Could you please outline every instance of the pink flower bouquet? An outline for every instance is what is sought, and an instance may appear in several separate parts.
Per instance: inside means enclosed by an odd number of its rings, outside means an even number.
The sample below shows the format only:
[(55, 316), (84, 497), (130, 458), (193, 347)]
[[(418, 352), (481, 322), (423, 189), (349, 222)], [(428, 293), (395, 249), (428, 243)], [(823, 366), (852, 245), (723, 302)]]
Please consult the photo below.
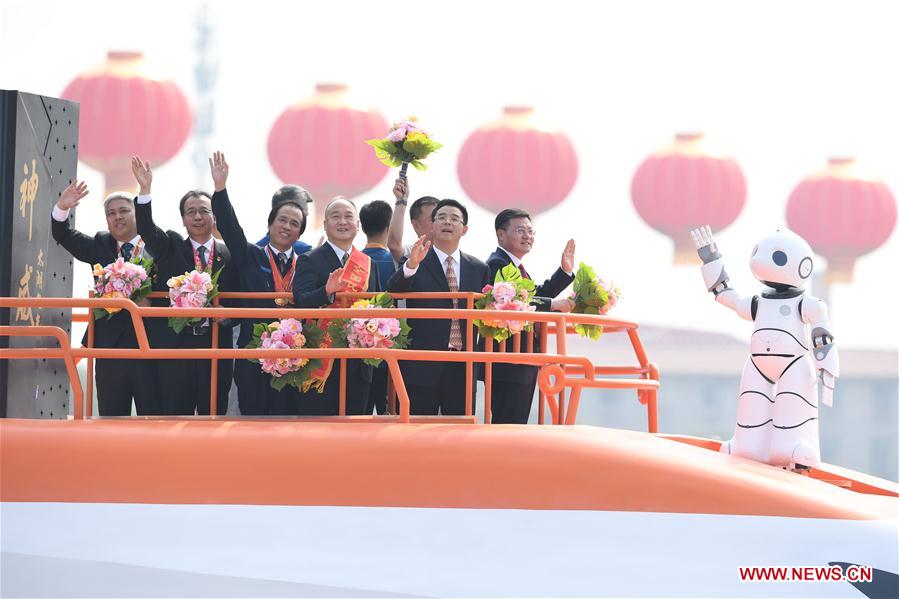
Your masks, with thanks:
[[(169, 279), (168, 280), (170, 306), (177, 308), (199, 308), (209, 306), (218, 294), (218, 279), (222, 269), (218, 270), (215, 274), (211, 275), (205, 272), (195, 270)], [(201, 324), (205, 319), (201, 317), (170, 317), (167, 324), (177, 333), (181, 332), (185, 326)]]
[[(485, 295), (475, 302), (475, 309), (516, 312), (532, 312), (536, 310), (536, 306), (532, 304), (535, 287), (533, 281), (522, 277), (519, 270), (513, 264), (509, 264), (497, 273), (494, 284), (485, 286), (481, 292)], [(532, 324), (525, 320), (501, 318), (484, 318), (473, 321), (481, 335), (499, 342), (503, 341), (513, 335), (525, 330), (531, 330)]]
[[(132, 261), (126, 261), (122, 257), (104, 267), (96, 263), (93, 268), (93, 275), (95, 279), (93, 290), (96, 297), (105, 298), (127, 298), (137, 302), (145, 298), (151, 291), (152, 280), (148, 274), (152, 266), (152, 259), (141, 260), (135, 257)], [(94, 317), (98, 320), (121, 310), (116, 307), (94, 309)]]
[[(266, 324), (261, 322), (254, 325), (254, 336), (246, 348), (282, 349), (320, 348), (323, 332), (312, 324), (304, 324), (299, 320), (288, 318)], [(279, 391), (289, 384), (302, 390), (302, 384), (321, 364), (321, 359), (279, 357), (250, 360), (260, 364), (262, 370), (271, 376), (270, 385)]]
[(366, 143), (374, 148), (378, 159), (385, 165), (393, 167), (402, 166), (400, 176), (405, 177), (407, 167), (409, 163), (420, 171), (426, 170), (427, 166), (422, 162), (428, 155), (442, 147), (442, 144), (433, 141), (427, 133), (418, 126), (416, 117), (411, 116), (406, 120), (400, 121), (393, 124), (385, 138), (379, 139), (367, 140)]
[[(570, 298), (574, 303), (573, 313), (601, 315), (606, 315), (619, 301), (621, 294), (620, 289), (610, 282), (596, 276), (592, 268), (582, 262), (575, 276), (572, 293)], [(603, 329), (600, 325), (575, 324), (575, 330), (579, 335), (593, 339), (597, 339), (601, 336)]]
[[(368, 348), (401, 349), (406, 348), (409, 342), (408, 336), (410, 329), (405, 319), (373, 315), (348, 319), (337, 319), (330, 322), (328, 331), (331, 338), (333, 347)], [(382, 293), (375, 296), (370, 300), (363, 299), (356, 302), (351, 306), (355, 309), (377, 310), (385, 308), (392, 308), (394, 304), (392, 297), (386, 293)], [(373, 366), (378, 366), (383, 360), (379, 358), (366, 358), (362, 361)]]

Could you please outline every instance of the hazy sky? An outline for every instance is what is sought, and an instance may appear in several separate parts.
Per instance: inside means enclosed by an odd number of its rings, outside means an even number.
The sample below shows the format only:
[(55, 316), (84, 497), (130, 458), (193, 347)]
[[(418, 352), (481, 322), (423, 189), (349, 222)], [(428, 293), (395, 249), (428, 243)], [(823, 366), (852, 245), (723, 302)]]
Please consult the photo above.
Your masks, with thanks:
[[(749, 294), (761, 290), (747, 269), (750, 250), (759, 238), (785, 223), (785, 201), (796, 184), (835, 155), (852, 155), (899, 194), (899, 90), (894, 68), (899, 51), (899, 5), (894, 2), (686, 2), (664, 1), (596, 2), (270, 2), (209, 3), (214, 26), (214, 57), (218, 64), (214, 144), (225, 151), (232, 166), (229, 190), (248, 235), (263, 234), (270, 193), (280, 184), (267, 162), (266, 141), (271, 125), (286, 106), (311, 94), (317, 81), (345, 81), (358, 102), (378, 109), (388, 120), (414, 113), (445, 147), (431, 158), (429, 172), (411, 174), (411, 194), (458, 198), (469, 204), (456, 177), (456, 156), (469, 132), (498, 116), (504, 104), (533, 104), (542, 120), (566, 132), (577, 150), (580, 169), (576, 185), (564, 204), (534, 219), (540, 234), (528, 268), (535, 275), (551, 273), (568, 236), (578, 239), (578, 257), (618, 283), (625, 294), (616, 315), (643, 323), (715, 330), (747, 337), (750, 326), (713, 301), (704, 288), (698, 267), (672, 267), (672, 242), (643, 223), (630, 202), (630, 181), (639, 163), (682, 131), (704, 131), (711, 142), (735, 156), (748, 182), (747, 204), (739, 218), (718, 237), (736, 288)], [(177, 82), (193, 104), (196, 21), (201, 2), (68, 2), (1, 0), (0, 5), (0, 87), (56, 96), (75, 75), (104, 61), (108, 49), (139, 50)], [(896, 348), (898, 327), (895, 322), (897, 234), (857, 264), (854, 285), (834, 287), (831, 297), (838, 342), (846, 346)], [(181, 229), (175, 201), (188, 188), (209, 183), (196, 177), (190, 141), (174, 159), (156, 169), (154, 196), (171, 207), (153, 212), (162, 226)], [(83, 165), (78, 170), (93, 192), (78, 213), (78, 227), (89, 233), (102, 226), (102, 176)], [(462, 249), (485, 259), (495, 245), (491, 213), (471, 206), (471, 227)], [(360, 200), (391, 199), (392, 173)], [(87, 292), (89, 268), (76, 265), (76, 291)], [(306, 231), (305, 238), (313, 243), (319, 233)]]

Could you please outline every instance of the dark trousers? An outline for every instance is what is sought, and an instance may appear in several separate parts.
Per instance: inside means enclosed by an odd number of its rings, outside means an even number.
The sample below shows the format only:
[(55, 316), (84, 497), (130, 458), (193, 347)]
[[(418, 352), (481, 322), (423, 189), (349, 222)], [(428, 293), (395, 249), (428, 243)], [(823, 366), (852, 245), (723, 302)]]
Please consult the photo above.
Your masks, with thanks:
[(163, 412), (156, 382), (156, 360), (96, 359), (95, 364), (95, 373), (99, 412), (100, 416), (130, 416), (133, 397), (137, 415), (158, 415)]
[[(321, 394), (312, 388), (307, 392), (300, 394), (299, 415), (338, 415), (339, 407), (339, 383), (340, 361), (335, 359), (330, 374)], [(363, 415), (368, 402), (370, 382), (364, 377), (363, 370), (368, 367), (362, 365), (360, 360), (347, 360), (346, 387), (346, 415)]]
[(238, 390), (238, 398), (241, 414), (247, 416), (274, 415), (299, 415), (300, 392), (294, 387), (286, 386), (280, 391), (271, 387), (271, 376), (261, 370), (261, 365), (247, 360), (235, 360), (234, 380)]
[(536, 378), (528, 382), (518, 382), (493, 380), (491, 387), (491, 422), (495, 424), (527, 424), (532, 405), (536, 383)]
[[(465, 415), (465, 363), (449, 362), (444, 364), (439, 379), (435, 381), (433, 386), (424, 386), (406, 383), (406, 387), (410, 400), (410, 413), (414, 415)], [(474, 413), (475, 399), (475, 377), (472, 376), (472, 413)]]
[[(196, 413), (202, 415), (210, 415), (210, 382), (211, 360), (159, 360), (159, 383), (162, 396), (163, 413), (167, 415), (192, 415)], [(217, 391), (217, 415), (226, 414), (233, 370), (233, 360), (218, 360)], [(211, 338), (210, 334), (200, 335), (185, 334), (182, 339), (180, 348), (211, 348)]]
[(369, 397), (366, 409), (364, 413), (369, 415), (375, 412), (381, 415), (386, 413), (388, 369), (383, 361), (380, 366), (373, 369), (372, 376), (372, 380), (369, 391)]

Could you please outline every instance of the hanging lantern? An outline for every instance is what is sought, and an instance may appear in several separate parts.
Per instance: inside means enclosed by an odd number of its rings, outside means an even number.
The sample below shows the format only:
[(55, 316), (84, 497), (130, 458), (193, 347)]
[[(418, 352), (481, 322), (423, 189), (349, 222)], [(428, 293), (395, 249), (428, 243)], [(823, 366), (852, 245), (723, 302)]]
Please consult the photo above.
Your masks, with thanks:
[(184, 144), (192, 128), (193, 118), (191, 110), (184, 95), (172, 80), (151, 76), (146, 71), (143, 56), (140, 52), (108, 52), (106, 63), (77, 77), (67, 85), (61, 97), (80, 102), (79, 147), (79, 160), (105, 174), (107, 191), (134, 190), (136, 186), (131, 172), (130, 159), (136, 153), (156, 167), (173, 158)]
[(476, 203), (487, 210), (496, 213), (506, 208), (521, 208), (535, 215), (550, 209), (564, 200), (571, 191), (577, 178), (578, 162), (574, 148), (564, 133), (538, 129), (532, 122), (533, 109), (529, 107), (506, 107), (502, 117), (496, 122), (479, 128), (466, 139), (459, 154), (457, 165), (458, 176), (464, 192)]
[(631, 188), (632, 201), (639, 215), (649, 226), (670, 237), (674, 242), (674, 264), (691, 264), (698, 260), (695, 249), (689, 234), (691, 229), (707, 224), (717, 233), (732, 223), (743, 209), (746, 197), (746, 183), (740, 168), (733, 159), (711, 155), (705, 148), (703, 135), (696, 133), (678, 133), (673, 144), (649, 156), (638, 168), (633, 178)]
[(896, 202), (888, 187), (883, 182), (860, 176), (854, 158), (831, 158), (824, 170), (805, 179), (793, 190), (787, 203), (787, 222), (789, 227), (807, 240), (814, 250), (828, 260), (827, 283), (847, 283), (851, 281), (854, 264), (857, 258), (876, 249), (888, 239), (895, 228), (897, 216)]
[(324, 208), (333, 196), (340, 195), (351, 198), (361, 195), (379, 183), (389, 170), (373, 156), (371, 147), (365, 144), (366, 140), (385, 136), (388, 126), (383, 117), (375, 111), (351, 107), (346, 98), (348, 87), (341, 84), (318, 84), (313, 96), (286, 109), (278, 118), (271, 129), (268, 140), (268, 155), (271, 166), (282, 182), (300, 185), (309, 191), (316, 207), (315, 216), (316, 226), (321, 226)]

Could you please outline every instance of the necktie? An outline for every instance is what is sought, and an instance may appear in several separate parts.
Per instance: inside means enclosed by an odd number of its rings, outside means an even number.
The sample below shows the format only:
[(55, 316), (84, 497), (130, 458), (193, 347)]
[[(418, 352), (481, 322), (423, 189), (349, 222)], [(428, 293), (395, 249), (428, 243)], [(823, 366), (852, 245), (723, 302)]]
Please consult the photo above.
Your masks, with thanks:
[(205, 246), (201, 245), (196, 248), (198, 253), (201, 267), (201, 270), (205, 270), (207, 266), (207, 262), (206, 255), (207, 248)]
[(530, 275), (529, 274), (523, 264), (524, 263), (520, 263), (519, 266), (519, 270), (522, 277), (527, 279), (531, 279)]
[(134, 247), (133, 243), (127, 242), (122, 244), (121, 249), (121, 254), (123, 258), (126, 262), (130, 260), (132, 256), (132, 252)]
[[(462, 339), (460, 321), (454, 318), (451, 322), (449, 341), (449, 346), (454, 349), (458, 350), (462, 350)], [(458, 292), (458, 280), (453, 266), (454, 260), (452, 256), (447, 256), (445, 261), (446, 267), (446, 278), (449, 290), (452, 292)], [(457, 300), (453, 300), (454, 309), (457, 305)]]
[(341, 260), (341, 265), (342, 267), (345, 266), (349, 258), (349, 252), (345, 252)]
[(286, 274), (287, 266), (287, 255), (283, 252), (279, 252), (277, 255), (278, 265), (279, 263), (279, 269), (282, 275)]

